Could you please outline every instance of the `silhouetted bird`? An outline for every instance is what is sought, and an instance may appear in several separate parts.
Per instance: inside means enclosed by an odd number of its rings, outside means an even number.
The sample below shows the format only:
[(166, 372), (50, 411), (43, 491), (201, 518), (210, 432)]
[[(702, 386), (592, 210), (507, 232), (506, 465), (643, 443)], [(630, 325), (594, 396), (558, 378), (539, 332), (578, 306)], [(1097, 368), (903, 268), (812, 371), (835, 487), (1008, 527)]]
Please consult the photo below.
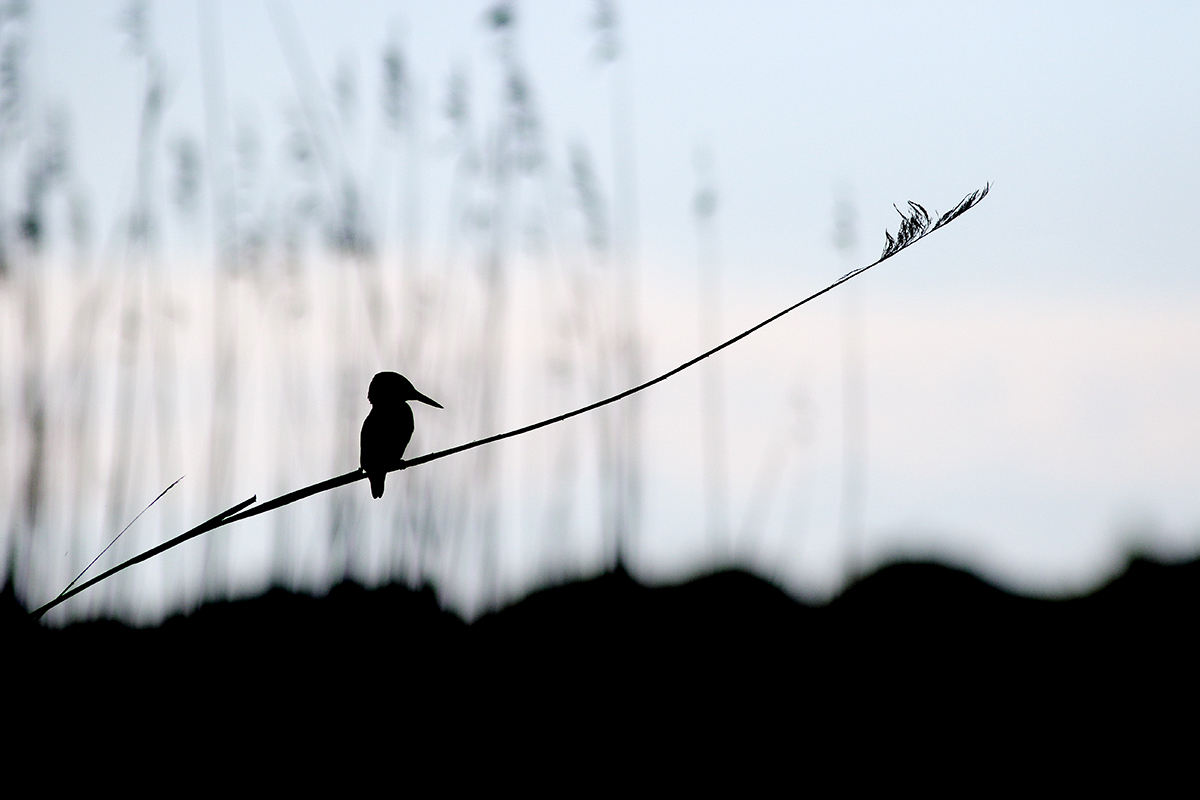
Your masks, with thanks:
[(417, 400), (442, 409), (440, 404), (417, 391), (408, 379), (395, 372), (380, 372), (373, 377), (368, 392), (368, 399), (373, 407), (363, 423), (360, 439), (360, 467), (367, 473), (373, 498), (383, 496), (387, 471), (398, 468), (414, 430), (414, 416), (406, 401)]

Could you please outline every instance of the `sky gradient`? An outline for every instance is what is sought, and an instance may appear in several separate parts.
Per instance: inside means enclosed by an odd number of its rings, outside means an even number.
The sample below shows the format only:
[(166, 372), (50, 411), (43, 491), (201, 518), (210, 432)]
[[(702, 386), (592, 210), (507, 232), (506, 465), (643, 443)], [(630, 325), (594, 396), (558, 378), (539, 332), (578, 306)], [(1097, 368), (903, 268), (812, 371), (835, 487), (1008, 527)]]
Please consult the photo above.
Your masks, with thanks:
[[(636, 254), (648, 373), (663, 371), (700, 351), (698, 241), (720, 269), (722, 333), (733, 334), (873, 259), (909, 199), (942, 211), (990, 181), (987, 201), (948, 228), (854, 282), (864, 333), (867, 439), (864, 563), (929, 556), (970, 567), (1008, 587), (1045, 594), (1083, 590), (1119, 568), (1130, 547), (1173, 558), (1195, 555), (1200, 542), (1200, 256), (1193, 233), (1200, 214), (1200, 6), (1186, 3), (652, 3), (621, 3), (617, 101), (632, 131), (636, 187)], [(685, 376), (647, 397), (645, 537), (638, 569), (650, 581), (680, 578), (719, 562), (749, 565), (804, 597), (827, 598), (845, 580), (847, 559), (839, 522), (842, 475), (842, 299), (829, 295), (723, 356), (730, 485), (728, 541), (715, 547), (704, 533), (700, 377)], [(444, 102), (451, 73), (465, 75), (479, 127), (495, 112), (495, 43), (482, 25), (488, 3), (295, 3), (285, 6), (328, 98), (336, 73), (352, 76), (361, 105), (343, 156), (368, 175), (382, 147), (378, 111), (380, 52), (391, 36), (401, 43), (416, 95), (421, 161), (421, 250), (433, 262), (443, 247), (451, 187)], [(121, 2), (45, 2), (34, 5), (31, 59), (36, 103), (69, 113), (75, 177), (89, 198), (95, 246), (105, 247), (131, 200), (141, 76), (118, 28)], [(161, 3), (150, 6), (151, 35), (167, 66), (163, 138), (205, 136), (197, 10), (217, 10), (231, 126), (257, 132), (268, 185), (299, 100), (267, 3)], [(571, 147), (586, 147), (594, 159), (602, 195), (612, 197), (611, 81), (596, 59), (592, 4), (524, 2), (516, 5), (516, 41), (539, 114), (548, 172), (565, 185)], [(185, 285), (206, 261), (209, 198), (193, 228), (172, 222), (163, 235), (175, 275)], [(841, 200), (856, 209), (856, 244), (845, 253), (833, 245), (834, 207)], [(693, 200), (702, 180), (716, 192), (710, 240), (698, 239)], [(503, 427), (524, 423), (537, 405), (515, 392)], [(512, 289), (516, 309), (538, 290), (531, 278), (516, 277)], [(368, 212), (390, 220), (395, 200), (372, 196)], [(454, 389), (448, 381), (427, 391), (450, 408)], [(514, 568), (513, 591), (536, 581), (536, 572)], [(538, 330), (516, 325), (514, 341), (537, 342)], [(399, 234), (388, 221), (382, 250), (399, 248)], [(521, 563), (520, 533), (514, 533), (511, 559)], [(511, 531), (526, 524), (514, 509)]]

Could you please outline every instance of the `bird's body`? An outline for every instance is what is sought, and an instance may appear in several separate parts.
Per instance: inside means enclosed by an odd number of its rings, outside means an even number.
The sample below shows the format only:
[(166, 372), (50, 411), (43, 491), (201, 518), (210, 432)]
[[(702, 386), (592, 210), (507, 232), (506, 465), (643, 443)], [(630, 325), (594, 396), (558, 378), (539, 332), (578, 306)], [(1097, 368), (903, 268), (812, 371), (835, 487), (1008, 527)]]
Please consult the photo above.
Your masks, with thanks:
[(387, 472), (399, 468), (405, 450), (414, 432), (414, 415), (407, 401), (417, 400), (442, 409), (441, 405), (417, 391), (407, 379), (395, 372), (380, 372), (373, 378), (367, 395), (372, 407), (362, 426), (360, 438), (360, 466), (369, 478), (373, 498), (380, 498), (383, 494)]
[(406, 402), (399, 402), (391, 406), (374, 405), (363, 423), (360, 438), (360, 465), (369, 477), (373, 497), (377, 498), (383, 495), (386, 473), (398, 467), (415, 428), (413, 412)]

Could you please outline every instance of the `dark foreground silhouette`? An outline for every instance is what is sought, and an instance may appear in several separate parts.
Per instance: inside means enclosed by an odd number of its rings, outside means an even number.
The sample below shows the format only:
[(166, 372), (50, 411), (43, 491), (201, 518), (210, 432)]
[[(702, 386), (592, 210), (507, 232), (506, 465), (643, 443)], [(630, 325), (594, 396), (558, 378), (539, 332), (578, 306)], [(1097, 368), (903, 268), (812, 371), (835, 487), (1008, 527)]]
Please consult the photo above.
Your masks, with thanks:
[(741, 572), (723, 572), (669, 588), (643, 588), (621, 570), (590, 580), (547, 589), (469, 625), (439, 607), (432, 591), (391, 586), (371, 591), (346, 582), (319, 599), (274, 590), (257, 599), (209, 604), (152, 629), (132, 629), (110, 620), (84, 623), (58, 630), (32, 624), (7, 587), (0, 600), (8, 696), (44, 734), (83, 718), (121, 722), (238, 713), (274, 720), (291, 714), (310, 722), (373, 717), (448, 722), (479, 712), (611, 720), (667, 707), (682, 715), (722, 708), (781, 715), (810, 728), (864, 715), (900, 726), (928, 714), (1005, 718), (1031, 712), (1069, 719), (1127, 711), (1131, 696), (1164, 709), (1194, 690), (1198, 665), (1194, 640), (1200, 615), (1200, 561), (1167, 566), (1135, 558), (1124, 573), (1090, 596), (1054, 602), (1013, 596), (961, 571), (932, 564), (897, 564), (869, 575), (826, 606), (802, 605), (765, 581)]

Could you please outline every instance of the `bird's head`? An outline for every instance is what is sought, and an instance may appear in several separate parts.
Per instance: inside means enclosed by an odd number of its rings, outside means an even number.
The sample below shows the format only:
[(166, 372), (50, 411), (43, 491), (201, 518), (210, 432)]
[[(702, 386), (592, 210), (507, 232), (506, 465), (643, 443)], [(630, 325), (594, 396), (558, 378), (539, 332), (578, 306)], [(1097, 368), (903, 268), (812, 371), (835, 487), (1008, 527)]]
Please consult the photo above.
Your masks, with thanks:
[(383, 404), (387, 405), (414, 400), (422, 402), (438, 408), (444, 408), (440, 404), (417, 391), (408, 379), (397, 373), (388, 371), (376, 374), (370, 384), (368, 392), (368, 400), (373, 405)]

